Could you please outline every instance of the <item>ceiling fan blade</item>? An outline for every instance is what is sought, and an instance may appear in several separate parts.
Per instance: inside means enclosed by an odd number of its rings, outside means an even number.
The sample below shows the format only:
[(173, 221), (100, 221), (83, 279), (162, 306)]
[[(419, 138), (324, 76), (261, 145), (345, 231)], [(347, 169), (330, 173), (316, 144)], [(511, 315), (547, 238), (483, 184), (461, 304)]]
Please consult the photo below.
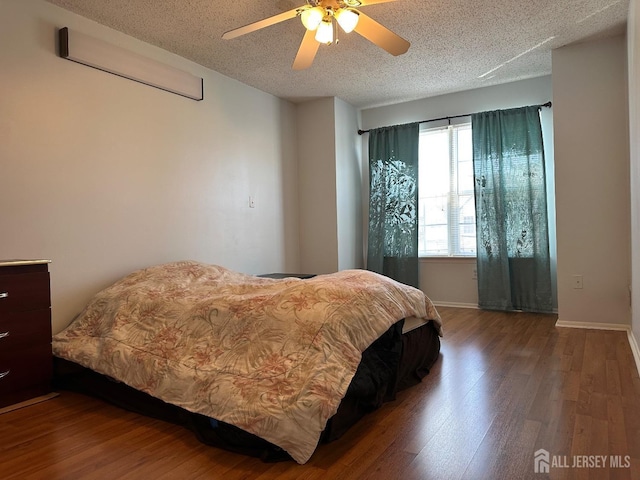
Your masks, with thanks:
[(391, 54), (396, 56), (405, 53), (410, 46), (409, 42), (393, 32), (360, 11), (359, 18), (355, 31), (370, 41)]
[(315, 32), (307, 29), (302, 41), (292, 67), (295, 70), (301, 70), (310, 67), (314, 59), (320, 44), (320, 43), (315, 40)]
[(359, 4), (360, 3), (362, 7), (375, 4), (385, 3), (397, 1), (395, 0), (360, 0)]
[(262, 20), (228, 31), (223, 34), (222, 38), (227, 40), (232, 39), (275, 24), (288, 20), (297, 16), (299, 8), (296, 8)]

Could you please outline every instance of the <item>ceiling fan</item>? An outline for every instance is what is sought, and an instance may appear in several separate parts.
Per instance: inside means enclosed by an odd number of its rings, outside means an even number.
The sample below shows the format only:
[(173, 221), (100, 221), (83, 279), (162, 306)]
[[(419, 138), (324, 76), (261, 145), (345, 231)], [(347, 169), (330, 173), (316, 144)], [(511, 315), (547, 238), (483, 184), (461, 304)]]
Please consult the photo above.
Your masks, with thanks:
[(381, 48), (393, 55), (400, 55), (406, 52), (410, 46), (409, 42), (363, 13), (357, 8), (375, 4), (392, 2), (397, 0), (307, 0), (307, 4), (241, 27), (223, 33), (222, 39), (231, 39), (299, 16), (306, 30), (292, 67), (295, 70), (301, 70), (311, 66), (320, 44), (331, 44), (334, 40), (334, 30), (338, 25), (347, 33), (354, 31)]

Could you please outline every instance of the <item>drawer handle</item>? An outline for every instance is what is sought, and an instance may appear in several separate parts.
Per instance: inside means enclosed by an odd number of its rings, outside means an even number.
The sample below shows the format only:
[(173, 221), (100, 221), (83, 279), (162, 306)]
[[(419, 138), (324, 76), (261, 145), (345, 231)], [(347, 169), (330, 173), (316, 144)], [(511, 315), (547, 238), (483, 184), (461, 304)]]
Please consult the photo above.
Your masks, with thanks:
[(9, 336), (10, 332), (8, 331), (6, 332), (4, 332), (0, 333), (0, 339), (2, 339)]
[(0, 299), (7, 298), (9, 296), (8, 292), (0, 292)]
[(4, 372), (0, 373), (0, 379), (4, 378), (6, 376), (10, 373), (10, 369)]

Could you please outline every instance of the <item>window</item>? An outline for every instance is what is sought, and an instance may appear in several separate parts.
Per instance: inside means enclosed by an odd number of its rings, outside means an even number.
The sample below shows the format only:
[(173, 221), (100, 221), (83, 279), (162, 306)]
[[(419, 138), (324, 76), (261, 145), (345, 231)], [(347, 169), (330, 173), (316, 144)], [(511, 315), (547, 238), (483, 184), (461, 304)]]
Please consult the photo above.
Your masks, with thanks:
[(419, 189), (418, 248), (420, 256), (476, 256), (476, 236), (471, 124), (465, 123), (457, 125), (437, 128), (423, 128), (420, 133), (419, 148)]

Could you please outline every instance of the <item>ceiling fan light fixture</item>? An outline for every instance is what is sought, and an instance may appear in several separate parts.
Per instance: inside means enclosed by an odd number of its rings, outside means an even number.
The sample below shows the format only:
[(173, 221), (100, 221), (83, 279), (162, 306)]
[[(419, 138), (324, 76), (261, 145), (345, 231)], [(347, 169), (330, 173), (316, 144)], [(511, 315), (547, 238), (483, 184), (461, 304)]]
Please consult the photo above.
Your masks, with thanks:
[(404, 54), (411, 44), (406, 40), (365, 14), (359, 11), (358, 7), (382, 3), (393, 2), (397, 0), (306, 0), (305, 4), (283, 12), (225, 32), (222, 36), (226, 41), (294, 18), (299, 16), (305, 28), (305, 32), (292, 66), (293, 70), (302, 70), (311, 66), (321, 43), (327, 44), (338, 43), (338, 25), (346, 32), (353, 31), (387, 52), (395, 56)]
[(349, 33), (353, 31), (357, 25), (359, 18), (359, 14), (356, 10), (349, 8), (341, 8), (335, 13), (335, 17), (338, 23), (345, 33)]
[(325, 11), (322, 7), (316, 6), (318, 7), (313, 7), (307, 8), (300, 14), (302, 22), (306, 29), (312, 31), (316, 30), (322, 21), (325, 15)]
[(326, 16), (321, 22), (317, 28), (315, 36), (315, 40), (321, 43), (325, 44), (329, 44), (333, 42), (333, 26), (332, 21), (330, 16)]

